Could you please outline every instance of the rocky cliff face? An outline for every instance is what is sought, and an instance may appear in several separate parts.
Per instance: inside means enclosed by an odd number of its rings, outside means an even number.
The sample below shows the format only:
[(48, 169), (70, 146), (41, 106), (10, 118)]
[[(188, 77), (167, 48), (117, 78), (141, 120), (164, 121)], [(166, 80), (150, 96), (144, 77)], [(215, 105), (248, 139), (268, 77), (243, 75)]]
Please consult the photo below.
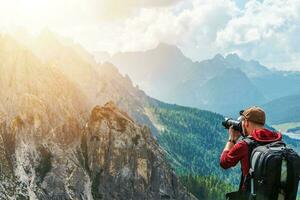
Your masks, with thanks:
[(110, 102), (103, 107), (97, 106), (93, 109), (84, 127), (75, 119), (70, 119), (61, 126), (54, 129), (47, 129), (43, 123), (36, 122), (35, 119), (17, 117), (9, 122), (2, 120), (1, 124), (0, 147), (1, 170), (0, 199), (111, 199), (194, 199), (181, 185), (176, 176), (165, 160), (163, 152), (151, 135), (149, 128), (137, 125), (128, 115), (117, 108), (114, 103)]
[(173, 171), (170, 168), (165, 159), (162, 151), (152, 136), (149, 128), (145, 126), (139, 126), (125, 113), (121, 111), (111, 102), (102, 107), (95, 107), (87, 124), (81, 143), (81, 148), (83, 153), (85, 170), (89, 172), (90, 176), (94, 183), (99, 182), (92, 189), (92, 194), (102, 196), (106, 199), (192, 199), (182, 187)]
[[(57, 68), (42, 62), (28, 50), (20, 45), (11, 38), (0, 36), (0, 175), (0, 199), (61, 200), (134, 199), (193, 199), (180, 183), (166, 161), (162, 151), (152, 136), (149, 129), (136, 124), (126, 113), (118, 109), (113, 102), (108, 103), (103, 107), (95, 106), (90, 110), (91, 102), (81, 86), (69, 78)], [(98, 99), (111, 96), (101, 93)]]

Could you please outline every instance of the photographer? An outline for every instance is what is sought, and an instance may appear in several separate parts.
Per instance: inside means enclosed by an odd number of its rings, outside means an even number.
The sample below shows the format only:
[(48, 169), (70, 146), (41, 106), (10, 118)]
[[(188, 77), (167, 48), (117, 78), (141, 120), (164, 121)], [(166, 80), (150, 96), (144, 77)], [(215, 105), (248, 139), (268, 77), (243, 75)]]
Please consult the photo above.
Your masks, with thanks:
[(239, 191), (231, 194), (227, 195), (227, 199), (237, 199), (241, 200), (244, 199), (248, 199), (250, 192), (251, 187), (250, 186), (249, 172), (250, 164), (249, 166), (251, 152), (250, 151), (249, 144), (243, 139), (239, 141), (238, 140), (242, 134), (246, 138), (253, 140), (259, 144), (262, 145), (282, 140), (282, 134), (271, 131), (265, 128), (265, 112), (261, 108), (257, 107), (251, 107), (242, 112), (241, 112), (240, 125), (243, 132), (235, 130), (233, 126), (228, 127), (229, 138), (221, 155), (220, 164), (222, 168), (227, 169), (231, 167), (236, 166), (238, 162), (241, 162), (241, 169), (242, 173)]

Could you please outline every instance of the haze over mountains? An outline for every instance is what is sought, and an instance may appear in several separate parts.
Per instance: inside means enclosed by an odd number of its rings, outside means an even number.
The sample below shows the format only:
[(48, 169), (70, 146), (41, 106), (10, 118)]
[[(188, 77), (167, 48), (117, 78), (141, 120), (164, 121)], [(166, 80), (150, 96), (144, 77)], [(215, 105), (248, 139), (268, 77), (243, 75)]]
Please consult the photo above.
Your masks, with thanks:
[[(107, 63), (98, 64), (89, 53), (77, 45), (46, 30), (38, 37), (25, 40), (5, 35), (0, 36), (0, 85), (2, 89), (0, 93), (0, 160), (2, 164), (0, 195), (4, 198), (13, 197), (28, 198), (99, 199), (103, 197), (113, 199), (129, 199), (136, 196), (152, 199), (175, 198), (194, 199), (179, 182), (177, 177), (191, 174), (199, 176), (200, 198), (204, 196), (213, 199), (223, 199), (223, 194), (231, 188), (230, 183), (237, 183), (239, 170), (224, 172), (219, 166), (219, 154), (227, 137), (226, 131), (221, 125), (222, 115), (197, 109), (164, 103), (148, 96), (139, 88), (134, 86), (129, 76), (122, 76), (114, 65)], [(247, 79), (241, 70), (225, 69), (231, 71), (231, 76)], [(299, 150), (299, 142), (286, 138), (288, 144)], [(133, 183), (124, 190), (120, 187), (129, 181)], [(150, 129), (141, 126), (136, 123), (147, 125)], [(109, 100), (116, 102), (106, 104)]]
[(270, 69), (253, 60), (247, 61), (242, 59), (236, 54), (229, 54), (224, 57), (218, 53), (214, 58), (198, 62), (194, 62), (185, 56), (178, 47), (166, 44), (159, 44), (156, 48), (142, 52), (127, 52), (115, 54), (111, 57), (104, 56), (105, 54), (99, 52), (99, 60), (107, 60), (116, 65), (123, 74), (127, 74), (132, 78), (134, 83), (138, 84), (146, 93), (157, 98), (165, 101), (209, 110), (225, 114), (233, 115), (243, 108), (253, 105), (262, 105), (272, 100), (286, 96), (300, 94), (300, 73), (296, 72), (278, 71)]
[[(0, 107), (0, 162), (3, 169), (0, 173), (0, 198), (63, 199), (101, 199), (101, 197), (112, 199), (131, 199), (135, 197), (154, 199), (170, 198), (175, 199), (194, 199), (178, 181), (177, 177), (191, 173), (204, 177), (201, 186), (201, 196), (210, 194), (213, 199), (219, 199), (228, 188), (219, 186), (220, 181), (224, 186), (236, 178), (229, 172), (223, 174), (218, 164), (219, 154), (223, 141), (226, 136), (225, 131), (220, 125), (222, 116), (214, 113), (163, 103), (146, 95), (143, 91), (133, 86), (129, 77), (121, 75), (115, 66), (107, 63), (97, 64), (90, 55), (79, 46), (46, 30), (38, 38), (25, 40), (1, 34), (0, 41), (0, 82), (1, 86)], [(223, 176), (228, 182), (209, 178), (217, 174)], [(129, 180), (132, 184), (124, 189), (119, 185)], [(205, 156), (208, 141), (217, 145), (208, 147), (210, 154)], [(177, 137), (187, 137), (190, 139), (177, 141)], [(139, 126), (135, 122), (147, 125), (150, 129)], [(115, 103), (104, 104), (112, 99)], [(215, 136), (213, 140), (208, 140), (211, 135)], [(195, 112), (195, 116), (190, 116), (190, 112)], [(173, 150), (174, 145), (181, 148)], [(188, 162), (192, 157), (193, 163)], [(209, 189), (214, 188), (214, 193)]]
[[(196, 199), (182, 186), (170, 165), (166, 160), (164, 153), (151, 133), (151, 129), (154, 135), (156, 129), (145, 112), (146, 104), (152, 100), (143, 92), (132, 86), (130, 79), (119, 74), (115, 67), (109, 64), (99, 65), (73, 44), (66, 45), (61, 39), (50, 32), (45, 32), (37, 40), (18, 42), (13, 37), (6, 35), (0, 35), (0, 90), (0, 199), (86, 199), (90, 200), (107, 199)], [(133, 119), (111, 102), (107, 103), (102, 107), (96, 105), (103, 105), (108, 99), (114, 101), (141, 123), (146, 124), (151, 128), (136, 124)]]

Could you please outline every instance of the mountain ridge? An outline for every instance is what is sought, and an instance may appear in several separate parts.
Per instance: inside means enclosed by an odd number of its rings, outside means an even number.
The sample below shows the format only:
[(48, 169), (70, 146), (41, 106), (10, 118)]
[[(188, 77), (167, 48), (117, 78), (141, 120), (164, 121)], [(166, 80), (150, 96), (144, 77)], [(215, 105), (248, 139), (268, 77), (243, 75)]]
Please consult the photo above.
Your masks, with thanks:
[[(212, 59), (194, 62), (190, 59), (182, 54), (172, 53), (180, 50), (177, 46), (169, 45), (165, 49), (157, 47), (146, 51), (125, 53), (125, 52), (116, 54), (106, 59), (118, 67), (123, 74), (128, 74), (136, 84), (148, 94), (154, 97), (169, 103), (175, 103), (183, 105), (196, 107), (202, 109), (206, 109), (226, 115), (231, 115), (237, 110), (239, 110), (248, 105), (263, 104), (280, 97), (294, 94), (300, 90), (300, 73), (276, 71), (265, 66), (254, 60), (244, 60), (234, 53), (224, 56), (220, 54), (215, 55)], [(229, 87), (234, 87), (239, 86), (247, 88), (251, 88), (256, 92), (243, 95), (244, 99), (252, 99), (245, 104), (241, 104), (235, 100), (239, 99), (238, 93), (234, 94), (227, 94), (233, 96), (230, 100), (233, 104), (225, 111), (217, 107), (218, 103), (211, 103), (207, 106), (200, 103), (206, 101), (201, 89), (208, 90), (214, 85), (213, 79), (220, 76), (224, 77), (229, 75), (225, 71), (232, 68), (241, 70), (247, 77), (250, 81), (246, 85), (242, 85), (237, 81)], [(216, 92), (213, 99), (222, 99), (222, 95), (220, 95)], [(292, 83), (295, 87), (289, 87)], [(253, 101), (256, 97), (259, 101)], [(221, 86), (227, 83), (224, 81)], [(209, 88), (205, 88), (205, 83)], [(265, 98), (260, 98), (262, 94)], [(158, 63), (157, 60), (163, 61)], [(227, 111), (232, 109), (233, 112)]]

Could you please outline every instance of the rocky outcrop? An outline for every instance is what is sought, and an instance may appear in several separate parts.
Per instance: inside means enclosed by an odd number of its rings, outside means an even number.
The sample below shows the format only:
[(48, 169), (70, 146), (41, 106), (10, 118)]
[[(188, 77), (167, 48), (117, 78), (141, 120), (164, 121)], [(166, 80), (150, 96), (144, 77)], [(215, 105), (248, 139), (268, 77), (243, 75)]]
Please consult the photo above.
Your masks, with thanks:
[(133, 120), (128, 115), (117, 108), (114, 103), (110, 102), (103, 107), (95, 107), (87, 124), (81, 145), (85, 156), (85, 166), (90, 175), (92, 182), (99, 181), (96, 187), (92, 187), (92, 194), (98, 194), (106, 199), (192, 199), (180, 184), (176, 176), (167, 163), (165, 159), (162, 151), (152, 136), (149, 128), (135, 124)]
[(1, 174), (0, 199), (114, 199), (119, 200), (126, 199), (194, 199), (180, 183), (165, 159), (164, 154), (152, 136), (149, 128), (136, 124), (128, 115), (117, 108), (114, 103), (110, 102), (103, 107), (97, 106), (93, 109), (85, 126), (81, 126), (79, 122), (74, 119), (66, 120), (62, 127), (51, 129), (47, 132), (39, 133), (44, 125), (38, 126), (28, 118), (16, 117), (8, 126), (1, 124), (0, 144)]

